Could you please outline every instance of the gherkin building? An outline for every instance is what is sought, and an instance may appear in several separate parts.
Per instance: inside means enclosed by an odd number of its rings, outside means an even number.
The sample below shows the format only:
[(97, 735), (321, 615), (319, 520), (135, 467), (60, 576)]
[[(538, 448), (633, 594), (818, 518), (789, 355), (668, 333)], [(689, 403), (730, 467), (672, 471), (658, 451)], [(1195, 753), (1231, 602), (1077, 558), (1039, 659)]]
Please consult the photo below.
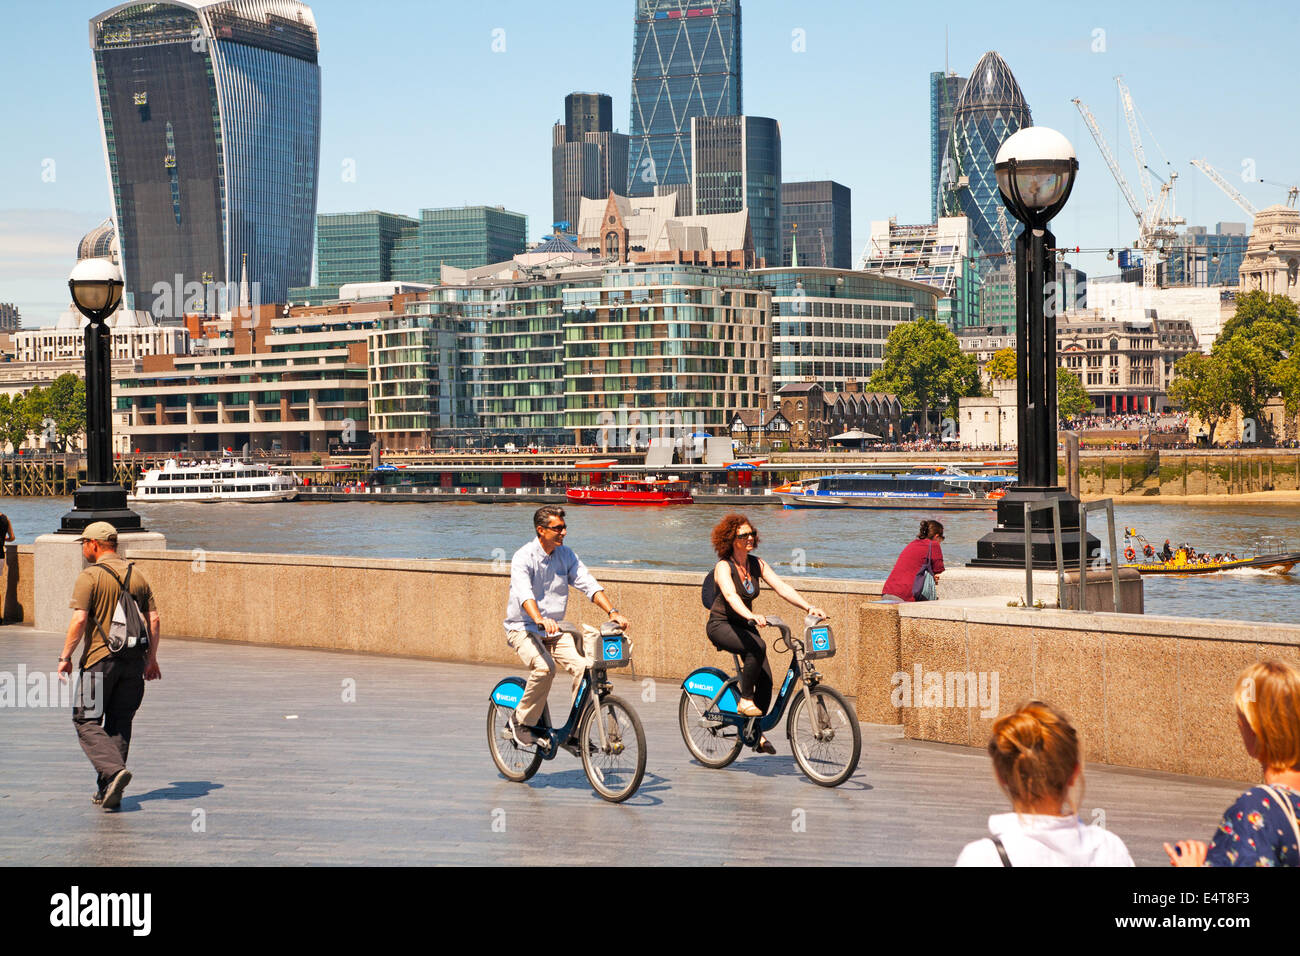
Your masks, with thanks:
[(982, 276), (1001, 263), (1000, 253), (1011, 253), (1019, 225), (1003, 206), (996, 179), (994, 161), (1001, 144), (1018, 130), (1032, 125), (1031, 113), (1018, 84), (1006, 63), (995, 51), (983, 55), (973, 69), (957, 103), (939, 180), (937, 203), (941, 216), (967, 216), (972, 256), (977, 256), (977, 269)]

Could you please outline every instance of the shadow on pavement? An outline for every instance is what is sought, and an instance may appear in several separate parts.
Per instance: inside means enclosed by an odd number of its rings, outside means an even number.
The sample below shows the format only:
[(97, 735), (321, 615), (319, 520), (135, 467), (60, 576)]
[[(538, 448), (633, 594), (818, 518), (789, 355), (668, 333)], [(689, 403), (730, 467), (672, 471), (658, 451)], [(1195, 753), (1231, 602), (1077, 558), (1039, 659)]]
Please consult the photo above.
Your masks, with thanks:
[(205, 797), (217, 789), (222, 789), (224, 785), (207, 781), (174, 781), (164, 788), (160, 788), (137, 795), (124, 795), (121, 810), (137, 809), (138, 804), (152, 800), (185, 800)]

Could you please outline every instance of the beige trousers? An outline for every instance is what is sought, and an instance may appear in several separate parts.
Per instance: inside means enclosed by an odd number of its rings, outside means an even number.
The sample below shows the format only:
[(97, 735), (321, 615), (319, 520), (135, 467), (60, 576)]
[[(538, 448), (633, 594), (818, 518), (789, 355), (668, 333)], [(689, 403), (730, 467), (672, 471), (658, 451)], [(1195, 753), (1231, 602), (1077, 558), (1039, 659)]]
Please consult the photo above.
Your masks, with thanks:
[(542, 639), (524, 630), (509, 630), (506, 639), (530, 672), (524, 693), (515, 711), (516, 721), (533, 727), (541, 720), (557, 664), (573, 676), (569, 702), (575, 698), (585, 671), (593, 663), (591, 659), (579, 653), (571, 634), (564, 633), (550, 646), (544, 646)]

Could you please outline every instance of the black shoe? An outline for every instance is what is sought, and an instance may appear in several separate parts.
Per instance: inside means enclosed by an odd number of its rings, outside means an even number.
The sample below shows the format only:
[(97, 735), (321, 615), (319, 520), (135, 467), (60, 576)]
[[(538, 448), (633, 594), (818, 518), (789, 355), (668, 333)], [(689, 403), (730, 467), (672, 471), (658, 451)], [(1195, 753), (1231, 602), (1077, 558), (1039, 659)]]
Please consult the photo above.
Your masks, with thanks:
[(772, 755), (776, 754), (777, 752), (773, 744), (765, 737), (761, 737), (755, 747), (756, 752)]
[(119, 808), (123, 792), (132, 779), (130, 771), (124, 768), (115, 775), (106, 786), (101, 804), (102, 809), (106, 811), (113, 811)]
[(96, 793), (92, 795), (91, 800), (92, 804), (98, 806), (102, 804), (105, 792), (104, 789), (100, 789)]

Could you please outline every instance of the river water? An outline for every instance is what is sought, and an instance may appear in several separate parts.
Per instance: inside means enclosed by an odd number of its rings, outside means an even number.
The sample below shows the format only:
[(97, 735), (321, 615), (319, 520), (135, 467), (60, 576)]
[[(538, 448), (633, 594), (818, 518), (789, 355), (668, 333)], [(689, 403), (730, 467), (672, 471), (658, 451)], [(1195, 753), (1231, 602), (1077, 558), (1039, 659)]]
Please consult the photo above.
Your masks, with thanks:
[[(169, 549), (324, 554), (387, 558), (506, 559), (533, 535), (531, 519), (535, 504), (321, 502), (196, 504), (172, 503), (135, 506), (148, 528), (166, 534)], [(902, 547), (914, 537), (923, 512), (872, 510), (791, 510), (758, 504), (747, 511), (762, 537), (758, 551), (783, 574), (799, 573), (815, 577), (884, 579)], [(569, 543), (591, 567), (609, 566), (702, 572), (713, 564), (709, 530), (731, 507), (699, 504), (673, 508), (568, 508)], [(1242, 553), (1258, 533), (1282, 536), (1290, 550), (1300, 550), (1300, 509), (1293, 505), (1189, 505), (1126, 503), (1115, 508), (1118, 547), (1123, 548), (1123, 528), (1135, 527), (1157, 547), (1167, 538), (1211, 552), (1231, 550)], [(1300, 565), (1289, 577), (1251, 570), (1181, 578), (1148, 576), (1144, 582), (1147, 613), (1300, 624)], [(57, 528), (72, 499), (10, 498), (0, 501), (0, 509), (9, 515), (20, 544)], [(993, 527), (993, 512), (952, 512), (935, 515), (945, 524), (944, 557), (954, 568), (973, 558), (977, 539)], [(1105, 543), (1105, 520), (1093, 515), (1089, 527)]]

